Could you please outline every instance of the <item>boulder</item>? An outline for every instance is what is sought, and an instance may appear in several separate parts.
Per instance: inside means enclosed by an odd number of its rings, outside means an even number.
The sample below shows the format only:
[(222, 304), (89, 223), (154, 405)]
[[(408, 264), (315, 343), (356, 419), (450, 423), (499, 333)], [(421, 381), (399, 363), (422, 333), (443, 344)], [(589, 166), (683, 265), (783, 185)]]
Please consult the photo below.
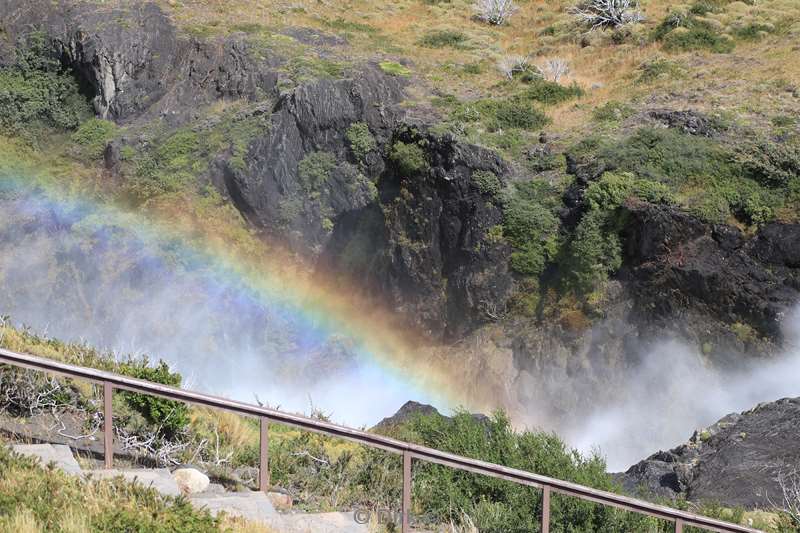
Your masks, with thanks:
[(180, 490), (184, 495), (202, 493), (209, 487), (210, 481), (208, 477), (197, 469), (191, 468), (181, 468), (174, 471), (172, 474)]
[(292, 509), (293, 504), (293, 500), (291, 495), (285, 493), (279, 492), (268, 492), (267, 496), (270, 501), (275, 509), (280, 511), (284, 511)]
[(782, 493), (779, 481), (782, 475), (792, 472), (800, 462), (800, 397), (761, 404), (748, 412), (728, 415), (710, 427), (695, 432), (688, 442), (668, 451), (661, 451), (638, 463), (625, 472), (616, 476), (626, 491), (634, 495), (673, 498), (682, 497), (694, 502), (716, 502), (728, 507), (771, 508)]

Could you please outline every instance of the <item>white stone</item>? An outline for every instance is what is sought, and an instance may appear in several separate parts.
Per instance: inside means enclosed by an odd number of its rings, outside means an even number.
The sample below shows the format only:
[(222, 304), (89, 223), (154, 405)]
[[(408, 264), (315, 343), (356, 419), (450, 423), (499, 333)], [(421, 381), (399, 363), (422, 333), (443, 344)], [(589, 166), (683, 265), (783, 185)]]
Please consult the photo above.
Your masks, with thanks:
[(200, 493), (206, 490), (210, 483), (209, 478), (201, 472), (193, 468), (182, 468), (175, 470), (172, 474), (182, 493), (186, 495)]

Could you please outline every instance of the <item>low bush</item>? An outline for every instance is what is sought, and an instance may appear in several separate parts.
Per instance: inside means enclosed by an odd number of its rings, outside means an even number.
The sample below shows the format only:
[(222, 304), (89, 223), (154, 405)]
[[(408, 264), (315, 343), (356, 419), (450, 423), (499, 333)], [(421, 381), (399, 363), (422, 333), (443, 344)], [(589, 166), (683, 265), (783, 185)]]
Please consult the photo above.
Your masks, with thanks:
[(490, 131), (496, 131), (508, 128), (515, 128), (523, 130), (538, 130), (550, 122), (548, 117), (528, 100), (519, 98), (508, 98), (506, 99), (487, 99), (478, 101), (475, 106), (480, 118), (485, 122)]
[(333, 169), (336, 167), (336, 159), (334, 155), (327, 152), (318, 151), (312, 152), (304, 157), (298, 165), (298, 175), (301, 187), (308, 193), (319, 192), (321, 186), (327, 182)]
[(353, 153), (359, 161), (363, 161), (367, 154), (377, 149), (377, 144), (375, 139), (371, 133), (368, 126), (365, 122), (357, 122), (352, 124), (347, 130), (345, 136)]
[(595, 108), (592, 112), (592, 117), (595, 121), (602, 122), (616, 122), (621, 121), (631, 116), (635, 112), (631, 106), (621, 102), (611, 101)]
[(521, 98), (525, 100), (530, 100), (549, 105), (553, 105), (581, 97), (586, 93), (583, 89), (575, 83), (565, 86), (558, 83), (542, 79), (535, 79), (527, 89), (522, 93)]
[(17, 42), (15, 64), (0, 68), (0, 127), (15, 134), (30, 133), (37, 125), (67, 130), (74, 129), (84, 120), (91, 116), (91, 108), (86, 98), (80, 94), (79, 85), (72, 75), (65, 71), (53, 54), (44, 35), (39, 33), (33, 33)]
[(441, 48), (448, 47), (457, 49), (461, 49), (465, 48), (468, 40), (466, 35), (462, 32), (453, 30), (434, 30), (426, 33), (420, 40), (419, 44), (426, 47), (433, 48)]
[(731, 38), (723, 34), (708, 22), (695, 16), (691, 13), (673, 12), (666, 17), (655, 29), (653, 35), (654, 39), (663, 42), (666, 50), (675, 51), (707, 50), (718, 53), (729, 53), (734, 49), (735, 43)]
[(102, 157), (105, 149), (109, 141), (112, 140), (117, 130), (116, 125), (112, 122), (96, 118), (92, 118), (82, 123), (78, 128), (71, 136), (72, 142), (78, 145), (80, 155), (92, 159), (96, 159)]
[(547, 263), (553, 259), (557, 253), (559, 244), (559, 220), (555, 213), (561, 203), (554, 188), (543, 182), (537, 181), (530, 181), (521, 183), (516, 183), (507, 196), (504, 203), (504, 236), (514, 249), (510, 261), (511, 268), (518, 273), (537, 278), (543, 271)]
[(471, 181), (481, 193), (485, 194), (491, 197), (497, 196), (502, 191), (502, 183), (499, 177), (494, 173), (490, 171), (476, 171), (472, 173)]
[[(585, 456), (568, 448), (556, 435), (529, 431), (515, 432), (506, 414), (498, 412), (489, 418), (475, 416), (461, 410), (452, 419), (434, 415), (419, 415), (392, 431), (392, 435), (434, 448), (586, 485), (605, 490), (618, 491), (606, 472), (604, 460), (596, 455)], [(428, 463), (418, 463), (414, 468), (414, 503), (416, 511), (433, 522), (463, 524), (468, 520), (480, 531), (495, 532), (537, 531), (541, 507), (541, 492), (531, 488)], [(606, 532), (643, 531), (654, 525), (654, 521), (575, 499), (555, 496), (551, 504), (551, 518), (554, 524), (569, 524), (569, 531), (602, 531)]]
[(400, 141), (396, 141), (392, 147), (389, 158), (399, 173), (406, 177), (410, 177), (419, 174), (429, 167), (424, 149), (416, 143), (407, 143)]
[[(185, 430), (189, 422), (189, 410), (186, 404), (181, 402), (160, 398), (150, 395), (126, 392), (122, 392), (123, 396), (130, 407), (139, 413), (151, 424), (160, 429), (166, 439), (173, 439)], [(160, 360), (157, 365), (152, 366), (147, 358), (135, 360), (130, 360), (119, 365), (118, 371), (123, 374), (148, 381), (176, 387), (180, 387), (182, 380), (180, 373), (172, 372), (166, 362)]]

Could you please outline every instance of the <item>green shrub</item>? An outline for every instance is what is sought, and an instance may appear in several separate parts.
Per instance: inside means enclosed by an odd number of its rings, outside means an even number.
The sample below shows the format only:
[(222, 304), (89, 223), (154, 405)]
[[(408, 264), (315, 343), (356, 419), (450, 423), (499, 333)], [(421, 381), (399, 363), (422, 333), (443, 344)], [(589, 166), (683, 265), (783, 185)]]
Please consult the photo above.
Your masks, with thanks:
[(686, 72), (682, 65), (674, 61), (664, 58), (655, 58), (651, 60), (643, 62), (638, 68), (639, 74), (636, 80), (636, 84), (649, 84), (664, 79), (674, 79), (684, 77)]
[(525, 100), (532, 100), (549, 105), (553, 105), (581, 97), (585, 94), (584, 90), (574, 82), (570, 85), (566, 86), (540, 78), (531, 81), (531, 85), (522, 94), (521, 98)]
[(481, 193), (494, 197), (500, 193), (502, 189), (502, 183), (499, 177), (491, 171), (485, 171), (479, 170), (473, 172), (471, 179), (473, 183)]
[(38, 125), (68, 130), (76, 128), (83, 120), (91, 117), (91, 108), (87, 100), (80, 93), (77, 81), (69, 74), (63, 70), (59, 62), (55, 59), (43, 34), (33, 33), (18, 42), (15, 63), (10, 66), (0, 68), (0, 127), (15, 133), (30, 131)]
[(306, 155), (300, 162), (298, 166), (298, 175), (301, 186), (307, 193), (318, 192), (321, 186), (329, 180), (331, 171), (336, 167), (336, 158), (332, 153), (318, 151)]
[(675, 12), (667, 16), (656, 28), (653, 35), (655, 39), (663, 42), (665, 49), (672, 51), (682, 51), (707, 50), (718, 53), (729, 53), (736, 47), (732, 39), (719, 33), (711, 24), (690, 14)]
[(622, 266), (621, 245), (617, 230), (609, 220), (610, 213), (599, 210), (592, 210), (585, 215), (577, 227), (568, 248), (567, 261), (569, 275), (568, 280), (574, 290), (580, 294), (586, 294), (595, 290), (607, 279), (609, 274), (614, 272)]
[(736, 159), (743, 167), (747, 176), (764, 185), (771, 187), (786, 187), (791, 180), (800, 178), (800, 142), (797, 138), (783, 142), (775, 142), (763, 140), (752, 143), (736, 151)]
[(671, 185), (676, 185), (696, 179), (703, 180), (714, 178), (731, 179), (739, 173), (731, 158), (729, 151), (717, 142), (711, 139), (688, 135), (674, 129), (641, 128), (632, 135), (617, 143), (600, 140), (597, 152), (599, 159), (609, 167), (631, 172), (641, 177)]
[[(140, 414), (150, 423), (160, 428), (166, 438), (173, 438), (184, 431), (189, 422), (189, 410), (186, 404), (177, 401), (164, 399), (149, 395), (136, 393), (122, 392), (126, 402), (130, 407)], [(180, 374), (171, 371), (167, 363), (162, 360), (155, 366), (151, 366), (146, 358), (138, 360), (131, 360), (121, 364), (118, 369), (121, 373), (132, 377), (179, 388), (183, 379)]]
[(591, 209), (603, 211), (613, 210), (620, 206), (630, 197), (636, 197), (652, 203), (671, 203), (675, 200), (668, 187), (662, 183), (638, 178), (630, 172), (605, 172), (600, 179), (591, 183), (587, 188), (585, 198)]
[(435, 48), (451, 47), (452, 48), (461, 49), (465, 48), (467, 41), (467, 36), (463, 33), (459, 31), (449, 30), (435, 30), (426, 33), (420, 40), (419, 44), (426, 47)]
[(621, 102), (611, 101), (595, 108), (592, 113), (592, 117), (595, 121), (602, 122), (614, 122), (621, 121), (633, 115), (634, 109), (628, 105)]
[[(435, 415), (417, 416), (392, 432), (394, 436), (438, 449), (610, 491), (619, 491), (605, 472), (605, 462), (597, 455), (585, 456), (567, 447), (556, 435), (529, 431), (515, 432), (507, 416), (500, 411), (485, 420), (462, 411), (450, 419)], [(532, 488), (420, 461), (414, 468), (414, 501), (419, 513), (438, 523), (463, 523), (465, 514), (479, 531), (504, 532), (538, 531), (541, 512), (541, 491)], [(564, 531), (602, 531), (611, 533), (650, 530), (654, 524), (652, 520), (571, 498), (555, 496), (551, 503), (551, 518), (554, 524), (569, 525)]]
[(530, 101), (519, 98), (511, 98), (507, 99), (487, 99), (479, 101), (474, 105), (486, 123), (491, 132), (508, 128), (517, 128), (523, 130), (538, 130), (549, 123), (549, 118), (540, 110), (535, 107)]
[(383, 72), (392, 76), (403, 77), (408, 77), (413, 73), (407, 68), (398, 62), (392, 61), (383, 61), (379, 63), (379, 66)]
[(79, 150), (82, 156), (94, 159), (102, 157), (106, 146), (116, 133), (117, 129), (115, 123), (105, 120), (93, 118), (81, 124), (78, 128), (71, 136), (71, 140), (79, 146)]
[(757, 23), (750, 23), (745, 25), (734, 28), (733, 33), (737, 39), (748, 41), (755, 41), (761, 39), (766, 34), (772, 33), (774, 31), (774, 27), (770, 25)]
[(558, 234), (559, 222), (556, 211), (560, 204), (556, 191), (546, 183), (537, 180), (515, 184), (504, 203), (504, 235), (514, 249), (510, 261), (511, 268), (520, 274), (537, 277), (542, 273), (546, 264), (554, 258), (558, 250)]
[(368, 126), (365, 122), (356, 122), (351, 125), (346, 132), (346, 137), (353, 153), (357, 159), (363, 161), (367, 154), (377, 149), (377, 144), (375, 139), (371, 133)]
[(399, 173), (406, 177), (410, 177), (419, 174), (428, 168), (427, 158), (423, 149), (416, 143), (405, 143), (401, 141), (396, 141), (392, 147), (389, 158)]

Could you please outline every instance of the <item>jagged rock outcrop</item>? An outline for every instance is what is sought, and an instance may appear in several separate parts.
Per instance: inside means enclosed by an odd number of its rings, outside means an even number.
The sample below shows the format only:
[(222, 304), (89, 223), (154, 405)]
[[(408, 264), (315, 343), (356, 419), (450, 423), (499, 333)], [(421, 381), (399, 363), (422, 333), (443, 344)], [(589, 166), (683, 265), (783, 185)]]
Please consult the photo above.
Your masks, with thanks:
[[(748, 238), (733, 226), (710, 225), (674, 208), (630, 201), (625, 208), (625, 267), (619, 276), (630, 284), (636, 301), (634, 314), (647, 322), (646, 327), (654, 331), (677, 331), (701, 345), (707, 342), (722, 344), (720, 352), (737, 353), (744, 351), (743, 341), (750, 344), (747, 348), (769, 351), (771, 345), (780, 346), (782, 340), (781, 323), (800, 295), (797, 288), (798, 271), (792, 269), (798, 258), (800, 226), (793, 224), (770, 224), (759, 230), (754, 237)], [(750, 325), (754, 330), (751, 338), (740, 331), (739, 338), (731, 333), (730, 326), (737, 323)]]
[(662, 451), (633, 466), (626, 472), (617, 476), (627, 492), (649, 496), (672, 498), (680, 496), (695, 502), (712, 502), (730, 506), (742, 506), (748, 508), (767, 508), (782, 504), (783, 494), (778, 480), (795, 472), (800, 458), (800, 397), (762, 404), (752, 410), (739, 414), (730, 414), (708, 428), (695, 432), (690, 441), (669, 451)]
[(168, 18), (155, 3), (149, 2), (104, 5), (61, 0), (55, 3), (45, 0), (1, 0), (0, 7), (0, 48), (4, 62), (11, 60), (16, 43), (32, 32), (42, 32), (50, 42), (55, 53), (61, 56), (62, 63), (73, 70), (85, 87), (99, 116), (119, 121), (128, 121), (142, 115), (152, 118), (161, 117), (173, 123), (181, 122), (193, 117), (198, 106), (225, 97), (255, 99), (272, 93), (278, 78), (274, 68), (280, 59), (276, 57), (255, 61), (249, 52), (249, 46), (242, 36), (205, 41), (179, 34)]
[[(343, 213), (364, 207), (376, 199), (373, 181), (384, 171), (384, 160), (378, 148), (386, 146), (403, 115), (397, 105), (403, 97), (403, 82), (401, 78), (387, 76), (375, 66), (368, 66), (348, 79), (319, 81), (302, 86), (280, 97), (273, 111), (270, 129), (251, 144), (244, 168), (238, 169), (221, 160), (215, 181), (234, 201), (239, 209), (256, 225), (290, 237), (297, 248), (316, 249), (327, 239), (331, 228), (323, 228), (325, 219), (332, 223)], [(360, 161), (350, 151), (346, 133), (354, 123), (366, 123), (377, 147)], [(299, 174), (301, 161), (316, 154), (331, 158), (328, 167), (319, 170), (327, 176), (321, 176), (318, 184), (304, 183)]]
[[(157, 118), (169, 128), (199, 118), (202, 106), (224, 98), (258, 101), (258, 114), (269, 114), (268, 126), (250, 142), (243, 164), (232, 164), (224, 153), (217, 156), (209, 176), (197, 176), (216, 185), (255, 226), (282, 239), (323, 268), (339, 268), (350, 275), (365, 278), (367, 287), (433, 336), (456, 336), (501, 313), (512, 281), (506, 267), (508, 249), (487, 239), (488, 230), (502, 221), (501, 209), (470, 184), (473, 170), (489, 170), (502, 177), (509, 171), (494, 153), (447, 138), (441, 139), (407, 126), (402, 106), (406, 78), (385, 74), (375, 63), (356, 66), (342, 79), (318, 79), (287, 90), (280, 81), (284, 60), (276, 50), (255, 50), (244, 34), (203, 40), (180, 33), (156, 3), (143, 2), (103, 5), (67, 0), (2, 0), (0, 44), (5, 62), (12, 62), (14, 47), (34, 30), (43, 34), (60, 61), (78, 77), (99, 116), (139, 126)], [(393, 141), (425, 142), (429, 170), (402, 183), (388, 161)], [(355, 154), (346, 132), (355, 123), (366, 125), (370, 139), (368, 152)], [(107, 169), (118, 173), (123, 139), (106, 150)], [(303, 42), (311, 42), (315, 36), (299, 29), (294, 32)], [(368, 252), (355, 252), (366, 238), (371, 246)], [(307, 161), (309, 178), (300, 170)], [(328, 39), (325, 46), (341, 44)]]
[(405, 174), (390, 163), (378, 183), (378, 204), (350, 214), (337, 227), (325, 252), (325, 258), (334, 268), (346, 269), (387, 300), (431, 335), (457, 338), (481, 323), (497, 318), (503, 311), (511, 289), (512, 280), (507, 264), (510, 250), (507, 244), (490, 238), (489, 231), (502, 222), (502, 211), (495, 198), (481, 191), (472, 179), (475, 171), (489, 171), (500, 177), (508, 173), (506, 166), (495, 153), (479, 147), (463, 144), (451, 137), (425, 133), (414, 127), (398, 129), (395, 141), (424, 146), (429, 166), (414, 175)]

